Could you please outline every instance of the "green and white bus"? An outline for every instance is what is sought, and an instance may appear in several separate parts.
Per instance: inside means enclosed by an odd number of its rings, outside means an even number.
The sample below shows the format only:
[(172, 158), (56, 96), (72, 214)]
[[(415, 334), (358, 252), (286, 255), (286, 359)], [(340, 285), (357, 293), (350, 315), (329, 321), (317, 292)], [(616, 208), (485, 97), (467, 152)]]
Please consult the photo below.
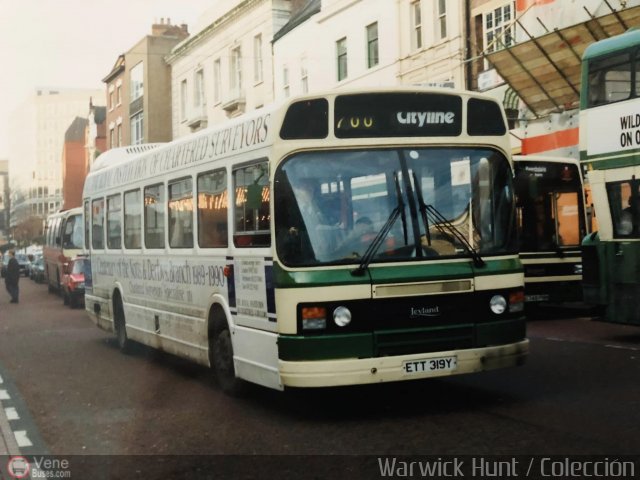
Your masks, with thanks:
[(377, 383), (468, 373), (523, 364), (528, 352), (523, 311), (523, 272), (517, 249), (512, 165), (505, 116), (498, 102), (478, 94), (446, 90), (399, 88), (352, 92), (335, 92), (292, 99), (281, 105), (260, 109), (190, 136), (137, 153), (127, 148), (109, 151), (100, 156), (85, 182), (84, 199), (92, 275), (86, 286), (86, 309), (97, 325), (114, 333), (121, 350), (133, 340), (212, 367), (222, 389), (234, 392), (247, 381), (276, 389)]
[(529, 155), (514, 157), (516, 202), (520, 257), (523, 264), (525, 276), (525, 304), (527, 308), (541, 306), (576, 306), (582, 303), (582, 273), (581, 242), (587, 232), (587, 220), (585, 206), (583, 181), (578, 160), (570, 158)]
[(603, 320), (617, 323), (640, 324), (640, 236), (640, 30), (630, 30), (625, 33), (590, 45), (584, 52), (582, 63), (582, 83), (580, 105), (580, 140), (581, 160), (587, 168), (599, 231), (587, 236), (583, 243), (583, 280), (585, 301), (602, 308)]

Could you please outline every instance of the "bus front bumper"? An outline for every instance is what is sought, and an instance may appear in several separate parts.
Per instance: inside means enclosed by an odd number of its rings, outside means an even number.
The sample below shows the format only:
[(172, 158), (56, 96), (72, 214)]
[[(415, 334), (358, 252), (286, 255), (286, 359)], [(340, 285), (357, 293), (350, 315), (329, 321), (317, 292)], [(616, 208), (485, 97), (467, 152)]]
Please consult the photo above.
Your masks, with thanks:
[(401, 381), (463, 374), (522, 365), (525, 361), (529, 351), (529, 340), (525, 339), (518, 342), (497, 346), (440, 352), (371, 358), (309, 361), (279, 361), (279, 368), (282, 385), (286, 387), (325, 387)]

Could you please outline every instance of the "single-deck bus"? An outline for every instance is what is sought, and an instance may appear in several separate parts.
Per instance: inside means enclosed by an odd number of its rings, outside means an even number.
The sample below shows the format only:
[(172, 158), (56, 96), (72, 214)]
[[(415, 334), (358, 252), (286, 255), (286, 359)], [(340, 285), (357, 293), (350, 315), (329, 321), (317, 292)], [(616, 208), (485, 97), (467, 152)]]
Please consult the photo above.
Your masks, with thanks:
[(519, 234), (520, 257), (524, 267), (525, 279), (525, 306), (553, 305), (566, 306), (579, 304), (582, 300), (582, 269), (580, 245), (587, 231), (583, 183), (578, 160), (569, 158), (533, 156), (514, 156), (517, 215)]
[(43, 254), (45, 270), (45, 279), (48, 285), (49, 292), (60, 292), (64, 269), (70, 260), (82, 252), (84, 248), (83, 214), (82, 207), (77, 207), (48, 215), (45, 227), (45, 244), (43, 248)]
[(640, 30), (632, 29), (623, 34), (594, 43), (585, 50), (582, 63), (580, 111), (580, 139), (581, 161), (586, 165), (599, 229), (583, 241), (584, 300), (600, 307), (603, 315), (602, 320), (619, 323), (640, 324), (640, 268), (640, 137)]
[(482, 95), (457, 91), (404, 88), (311, 95), (262, 109), (142, 153), (117, 148), (100, 156), (85, 182), (84, 197), (93, 281), (86, 283), (86, 310), (100, 327), (114, 332), (121, 350), (133, 340), (211, 366), (223, 390), (235, 391), (245, 380), (276, 389), (375, 383), (468, 373), (522, 364), (528, 352), (523, 311), (523, 270), (518, 256), (510, 147), (504, 113), (499, 103)]

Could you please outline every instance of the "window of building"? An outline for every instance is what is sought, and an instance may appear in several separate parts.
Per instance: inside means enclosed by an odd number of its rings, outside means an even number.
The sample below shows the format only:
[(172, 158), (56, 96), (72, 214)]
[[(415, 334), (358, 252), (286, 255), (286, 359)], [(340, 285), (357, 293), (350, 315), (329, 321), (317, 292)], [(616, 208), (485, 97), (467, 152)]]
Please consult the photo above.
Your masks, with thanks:
[(300, 63), (301, 86), (302, 93), (305, 94), (309, 92), (308, 80), (308, 76), (307, 59), (304, 57), (302, 57)]
[(227, 175), (226, 170), (221, 169), (210, 172), (204, 173), (198, 176), (197, 184), (198, 192), (198, 245), (203, 248), (228, 247), (228, 220), (227, 216), (228, 206)]
[(367, 63), (368, 69), (378, 65), (379, 61), (378, 40), (378, 26), (377, 22), (366, 27), (367, 45)]
[(221, 87), (222, 89), (221, 80), (221, 63), (220, 59), (216, 59), (213, 64), (213, 97), (214, 104), (220, 103), (221, 99)]
[(115, 132), (113, 126), (109, 131), (109, 142), (110, 148), (114, 148), (117, 146), (115, 142)]
[(144, 88), (143, 77), (144, 74), (143, 69), (143, 62), (140, 62), (131, 69), (130, 74), (130, 100), (131, 102), (143, 96), (144, 92)]
[(283, 68), (283, 92), (285, 97), (289, 97), (290, 93), (289, 75), (289, 71), (288, 66), (284, 65)]
[(263, 162), (234, 170), (233, 175), (235, 198), (235, 220), (234, 243), (236, 247), (266, 247), (270, 245), (270, 219), (269, 206), (270, 198), (268, 164)]
[(168, 207), (169, 229), (169, 246), (173, 248), (189, 248), (193, 247), (193, 190), (191, 177), (179, 180), (168, 183), (168, 192), (169, 198)]
[(115, 94), (113, 90), (110, 90), (109, 93), (109, 109), (112, 110), (113, 110), (114, 106), (114, 102)]
[(412, 33), (411, 44), (413, 50), (422, 48), (422, 33), (421, 6), (420, 1), (416, 1), (411, 4), (411, 15)]
[(259, 34), (254, 37), (254, 79), (255, 83), (259, 83), (263, 81), (263, 67), (262, 44), (262, 36), (263, 35)]
[(446, 0), (437, 0), (436, 25), (436, 31), (439, 39), (443, 39), (447, 37), (446, 12)]
[(143, 112), (139, 112), (131, 118), (131, 145), (136, 145), (144, 143), (143, 124)]
[(338, 82), (346, 78), (348, 74), (347, 67), (347, 41), (346, 37), (341, 39), (336, 42), (337, 58), (337, 62)]
[(493, 52), (510, 46), (515, 43), (515, 35), (513, 21), (515, 17), (515, 6), (513, 2), (509, 2), (485, 14), (484, 15), (484, 30), (485, 52)]
[(144, 216), (145, 238), (145, 244), (146, 248), (164, 248), (165, 243), (164, 236), (165, 196), (163, 184), (151, 186), (144, 188)]
[(204, 81), (204, 74), (203, 70), (199, 70), (195, 72), (194, 85), (194, 106), (197, 108), (201, 108), (205, 106)]
[(242, 65), (241, 60), (242, 60), (240, 47), (236, 47), (231, 50), (230, 69), (230, 83), (231, 89), (238, 93), (242, 87)]
[(110, 249), (121, 249), (121, 199), (120, 194), (118, 194), (107, 197), (107, 247)]
[(180, 82), (180, 119), (184, 121), (187, 119), (187, 80), (185, 79)]
[(140, 190), (135, 190), (133, 191), (125, 192), (124, 197), (124, 247), (130, 249), (137, 249), (141, 248), (141, 195)]
[(104, 249), (104, 199), (100, 198), (92, 201), (92, 236), (91, 234), (92, 242), (92, 249)]
[(117, 141), (117, 146), (123, 146), (122, 133), (122, 125), (120, 124), (118, 124), (116, 128), (117, 129), (117, 133), (116, 137)]
[(122, 88), (119, 84), (116, 89), (116, 99), (117, 105), (121, 105), (122, 101)]

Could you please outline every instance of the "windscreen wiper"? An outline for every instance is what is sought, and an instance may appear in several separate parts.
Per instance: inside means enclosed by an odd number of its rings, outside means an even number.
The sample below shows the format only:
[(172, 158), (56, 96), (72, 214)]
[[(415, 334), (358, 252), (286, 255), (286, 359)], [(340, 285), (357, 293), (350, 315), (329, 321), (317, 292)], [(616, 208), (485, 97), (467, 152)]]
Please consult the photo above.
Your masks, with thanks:
[(394, 171), (394, 179), (397, 201), (397, 205), (393, 210), (382, 228), (375, 237), (363, 255), (360, 265), (350, 273), (354, 276), (362, 276), (368, 267), (377, 251), (394, 224), (398, 217), (402, 215), (403, 221), (403, 229), (405, 244), (407, 243), (407, 234), (406, 219), (404, 211), (405, 205), (403, 200), (397, 173)]
[(443, 234), (446, 235), (447, 233), (456, 239), (463, 247), (471, 257), (476, 267), (483, 267), (485, 262), (477, 251), (459, 230), (448, 220), (432, 205), (427, 205), (421, 200), (421, 209), (426, 212), (427, 217), (431, 217), (431, 222), (435, 228)]

